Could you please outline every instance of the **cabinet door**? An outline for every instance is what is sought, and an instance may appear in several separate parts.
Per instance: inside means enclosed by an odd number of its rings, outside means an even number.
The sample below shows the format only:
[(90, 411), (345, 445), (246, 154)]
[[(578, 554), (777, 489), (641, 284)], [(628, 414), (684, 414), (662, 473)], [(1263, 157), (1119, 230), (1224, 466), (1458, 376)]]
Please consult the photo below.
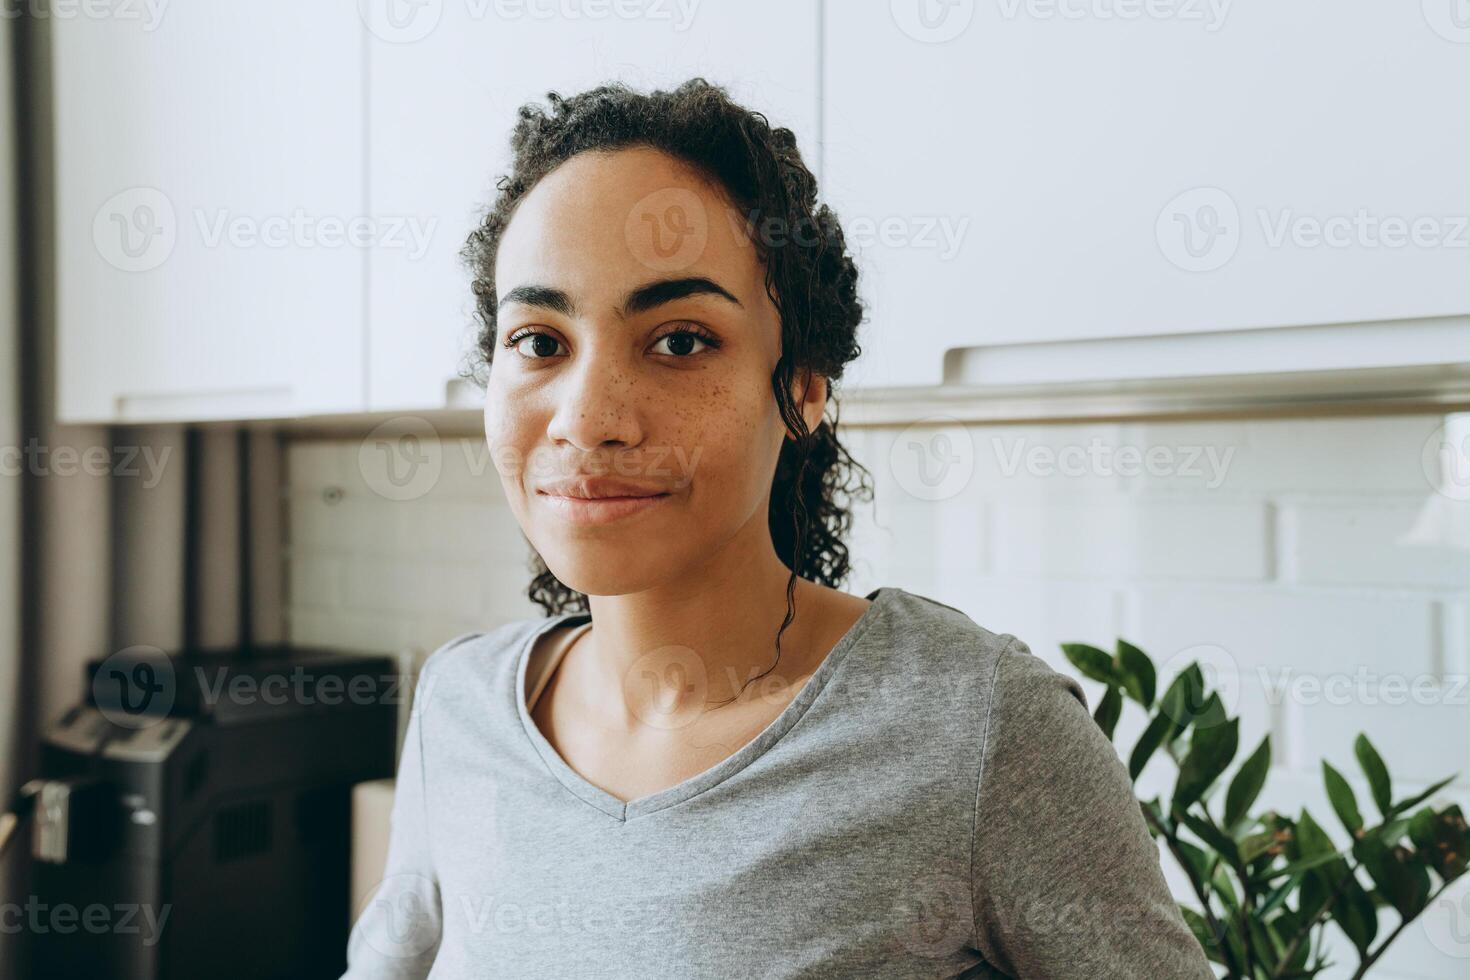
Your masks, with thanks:
[(387, 8), (369, 18), (371, 193), (373, 215), (418, 231), (399, 247), (375, 247), (369, 275), (370, 406), (376, 410), (444, 407), (450, 387), (474, 343), (473, 298), (459, 252), (510, 161), (509, 139), (519, 105), (543, 100), (548, 89), (568, 95), (606, 81), (623, 80), (641, 89), (668, 87), (697, 74), (729, 87), (732, 96), (794, 131), (810, 167), (817, 169), (818, 0), (711, 0), (698, 4), (664, 2), (589, 4), (478, 1), (467, 3), (423, 4), (390, 18)]
[(361, 23), (353, 4), (291, 0), (216, 0), (118, 6), (114, 17), (52, 17), (57, 213), (59, 414), (64, 421), (184, 420), (289, 416), (364, 409), (363, 296), (365, 247), (354, 242), (372, 239), (364, 211)]
[(895, 1), (827, 4), (825, 35), (825, 183), (846, 224), (861, 231), (863, 290), (872, 314), (853, 384), (904, 385), (941, 382), (946, 349), (1432, 316), (1470, 313), (1469, 239), (1463, 173), (1470, 137), (1454, 106), (1470, 80), (1470, 28), (1450, 19), (1451, 4), (1300, 0), (1289, 3), (1088, 3)]

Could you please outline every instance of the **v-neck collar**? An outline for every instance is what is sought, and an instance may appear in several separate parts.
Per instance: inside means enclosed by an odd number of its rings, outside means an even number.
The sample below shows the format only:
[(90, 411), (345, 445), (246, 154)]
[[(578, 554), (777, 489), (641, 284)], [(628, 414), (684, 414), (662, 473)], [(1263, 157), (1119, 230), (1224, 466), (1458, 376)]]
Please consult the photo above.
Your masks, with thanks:
[(775, 718), (752, 739), (719, 763), (671, 787), (624, 802), (587, 780), (568, 765), (535, 724), (527, 707), (526, 681), (529, 658), (538, 640), (553, 628), (590, 622), (590, 612), (573, 612), (549, 618), (530, 633), (517, 652), (514, 698), (522, 728), (552, 775), (577, 798), (617, 820), (624, 821), (678, 804), (727, 780), (761, 757), (789, 731), (817, 698), (853, 646), (900, 589), (881, 586), (864, 596), (871, 604), (836, 643), (796, 695)]

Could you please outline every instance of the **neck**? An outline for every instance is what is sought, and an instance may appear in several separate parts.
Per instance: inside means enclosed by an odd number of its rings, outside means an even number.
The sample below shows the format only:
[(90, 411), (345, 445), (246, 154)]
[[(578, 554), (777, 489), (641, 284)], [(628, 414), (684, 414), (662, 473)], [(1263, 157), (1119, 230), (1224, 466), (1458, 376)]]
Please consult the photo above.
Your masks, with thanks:
[(780, 662), (776, 660), (776, 636), (787, 613), (786, 590), (790, 572), (775, 553), (761, 513), (759, 535), (740, 535), (707, 562), (644, 590), (620, 595), (588, 596), (594, 627), (578, 642), (590, 708), (614, 726), (679, 728), (708, 709), (746, 693), (777, 689), (793, 682), (807, 661), (809, 626), (824, 589), (798, 577), (792, 595), (794, 618), (782, 635)]

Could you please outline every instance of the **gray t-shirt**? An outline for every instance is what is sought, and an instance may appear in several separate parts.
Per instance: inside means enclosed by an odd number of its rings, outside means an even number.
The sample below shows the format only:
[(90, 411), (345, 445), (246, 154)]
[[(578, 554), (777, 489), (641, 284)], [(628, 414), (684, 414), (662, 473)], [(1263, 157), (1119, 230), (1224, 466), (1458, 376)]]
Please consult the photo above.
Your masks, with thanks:
[(453, 640), (430, 657), (423, 672), (401, 753), (385, 879), (361, 913), (350, 941), (348, 978), (479, 978), (611, 980), (695, 978), (1170, 978), (1209, 980), (1215, 975), (1173, 901), (1123, 763), (1090, 716), (1079, 683), (1037, 658), (1015, 637), (990, 633), (953, 608), (896, 587), (883, 587), (786, 708), (753, 740), (712, 768), (672, 787), (625, 803), (581, 777), (563, 761), (530, 719), (524, 695), (528, 656), (537, 638), (555, 627), (586, 622), (587, 613), (520, 621)]

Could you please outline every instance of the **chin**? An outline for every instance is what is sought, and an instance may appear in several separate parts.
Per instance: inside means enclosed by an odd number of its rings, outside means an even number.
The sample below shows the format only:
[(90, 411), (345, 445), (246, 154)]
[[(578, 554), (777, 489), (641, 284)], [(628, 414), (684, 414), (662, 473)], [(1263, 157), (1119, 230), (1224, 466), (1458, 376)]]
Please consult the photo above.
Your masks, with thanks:
[(655, 586), (668, 577), (670, 565), (660, 562), (643, 547), (622, 542), (583, 542), (537, 550), (552, 573), (567, 587), (586, 595), (609, 596), (639, 592)]

